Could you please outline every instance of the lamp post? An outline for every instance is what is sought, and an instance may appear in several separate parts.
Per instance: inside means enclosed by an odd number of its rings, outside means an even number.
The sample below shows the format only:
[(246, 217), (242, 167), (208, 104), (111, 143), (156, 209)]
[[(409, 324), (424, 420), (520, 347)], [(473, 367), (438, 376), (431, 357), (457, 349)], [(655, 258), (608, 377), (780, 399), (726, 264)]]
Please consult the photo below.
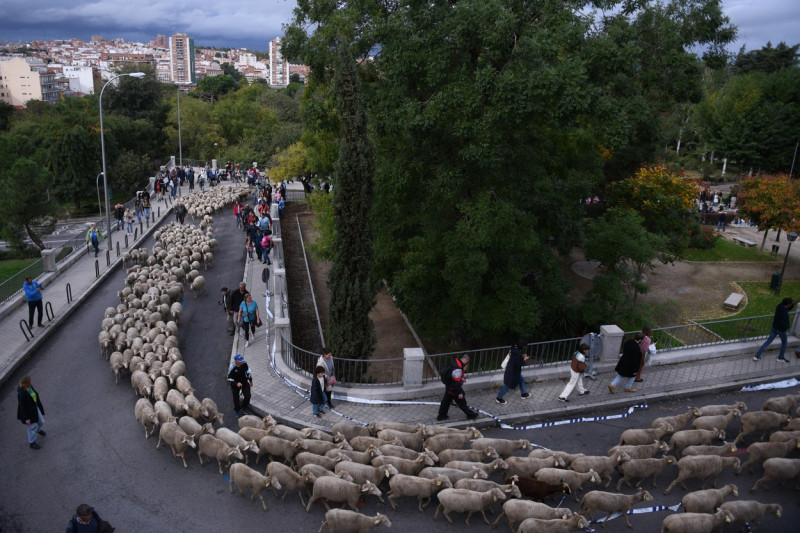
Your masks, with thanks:
[(97, 175), (96, 180), (96, 188), (98, 200), (99, 216), (101, 219), (102, 217), (102, 206), (100, 198), (99, 189), (99, 177), (104, 174), (102, 172)]
[(220, 158), (221, 148), (219, 148), (219, 143), (215, 141), (214, 146), (218, 148), (218, 152), (217, 165), (219, 168), (220, 164)]
[(107, 229), (107, 238), (109, 251), (113, 250), (112, 246), (111, 229), (109, 200), (107, 192), (108, 188), (108, 184), (105, 153), (103, 120), (102, 103), (103, 94), (106, 87), (113, 81), (126, 76), (134, 77), (140, 79), (144, 77), (146, 73), (138, 72), (121, 74), (111, 78), (104, 84), (101, 90), (99, 100), (99, 114), (101, 138), (102, 173), (104, 181), (105, 202)]
[(178, 123), (179, 145), (179, 166), (182, 167), (182, 152), (181, 129), (181, 124), (180, 101), (180, 86), (178, 86), (177, 93), (177, 117)]
[(778, 281), (775, 294), (776, 297), (780, 297), (780, 294), (784, 275), (792, 243), (797, 239), (798, 233), (794, 231), (785, 234), (788, 241), (788, 245), (786, 254), (779, 280)]

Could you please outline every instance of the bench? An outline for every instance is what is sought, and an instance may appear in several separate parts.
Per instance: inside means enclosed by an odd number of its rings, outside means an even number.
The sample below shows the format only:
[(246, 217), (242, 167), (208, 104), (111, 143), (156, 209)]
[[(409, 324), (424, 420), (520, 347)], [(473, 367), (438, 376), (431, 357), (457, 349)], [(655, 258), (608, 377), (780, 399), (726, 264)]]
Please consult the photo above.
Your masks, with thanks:
[(744, 298), (744, 295), (737, 293), (731, 293), (722, 305), (727, 309), (734, 310), (738, 308)]
[(756, 243), (747, 239), (740, 237), (732, 237), (732, 240), (737, 243), (745, 246), (752, 247), (756, 246)]

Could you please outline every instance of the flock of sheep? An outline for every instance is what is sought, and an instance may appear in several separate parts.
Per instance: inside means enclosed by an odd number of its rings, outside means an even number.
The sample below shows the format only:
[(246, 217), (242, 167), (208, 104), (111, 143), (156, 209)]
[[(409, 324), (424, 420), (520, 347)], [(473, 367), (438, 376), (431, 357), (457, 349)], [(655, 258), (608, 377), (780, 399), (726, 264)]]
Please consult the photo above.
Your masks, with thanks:
[[(125, 254), (128, 271), (126, 286), (119, 293), (120, 305), (107, 308), (98, 339), (104, 356), (108, 359), (117, 380), (127, 371), (139, 397), (134, 411), (148, 438), (158, 429), (159, 437), (187, 467), (187, 449), (195, 447), (201, 466), (204, 458), (216, 459), (221, 476), (229, 465), (230, 492), (249, 490), (251, 502), (258, 496), (264, 511), (268, 509), (261, 492), (270, 487), (276, 495), (295, 492), (308, 513), (316, 501), (327, 508), (320, 532), (327, 526), (332, 531), (366, 532), (379, 525), (392, 526), (386, 515), (366, 516), (358, 512), (358, 501), (372, 494), (382, 503), (384, 489), (394, 510), (402, 498), (416, 498), (420, 513), (436, 498), (435, 521), (442, 515), (452, 524), (452, 513), (466, 513), (466, 525), (476, 512), (489, 525), (485, 512), (497, 501), (505, 501), (493, 527), (505, 519), (515, 532), (565, 532), (587, 527), (595, 511), (608, 513), (602, 525), (615, 513), (622, 513), (629, 528), (628, 512), (637, 504), (653, 499), (640, 485), (649, 478), (655, 481), (666, 465), (676, 465), (679, 473), (664, 494), (691, 479), (702, 480), (702, 489), (683, 496), (684, 511), (665, 516), (661, 532), (706, 533), (727, 523), (757, 523), (767, 514), (781, 515), (780, 505), (726, 498), (739, 495), (735, 485), (705, 490), (705, 484), (728, 467), (738, 472), (762, 462), (764, 474), (750, 490), (765, 488), (768, 482), (793, 480), (800, 484), (800, 459), (789, 458), (800, 446), (800, 418), (791, 419), (791, 414), (800, 415), (800, 394), (771, 398), (756, 412), (745, 412), (745, 404), (707, 406), (654, 420), (651, 428), (625, 430), (605, 457), (531, 448), (529, 440), (486, 438), (475, 428), (460, 429), (375, 421), (367, 427), (344, 421), (333, 425), (332, 435), (313, 428), (296, 429), (278, 423), (271, 417), (241, 416), (238, 433), (221, 426), (224, 418), (211, 398), (198, 399), (186, 376), (177, 336), (185, 285), (197, 294), (205, 292), (205, 281), (199, 271), (211, 265), (215, 246), (212, 213), (246, 194), (222, 187), (184, 199), (190, 216), (201, 219), (199, 226), (171, 224), (156, 232), (153, 250), (139, 249)], [(589, 483), (607, 488), (617, 475), (616, 491), (624, 484), (637, 492), (630, 494), (592, 490), (579, 499), (578, 495)], [(750, 444), (744, 465), (733, 455), (742, 439), (755, 436), (770, 439)], [(542, 501), (569, 495), (579, 504), (578, 512), (548, 505)], [(263, 474), (249, 465), (250, 455), (256, 453), (255, 466), (265, 454), (270, 459)], [(724, 442), (729, 426), (739, 419), (741, 430), (733, 442)], [(332, 502), (349, 506), (351, 510), (329, 507)]]

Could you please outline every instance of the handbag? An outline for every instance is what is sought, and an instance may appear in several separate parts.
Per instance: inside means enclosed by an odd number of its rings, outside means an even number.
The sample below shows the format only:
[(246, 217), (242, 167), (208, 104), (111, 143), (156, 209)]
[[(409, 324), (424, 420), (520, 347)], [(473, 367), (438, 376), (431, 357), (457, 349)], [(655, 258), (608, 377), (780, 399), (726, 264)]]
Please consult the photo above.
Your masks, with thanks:
[(328, 377), (328, 385), (331, 386), (335, 385), (338, 382), (335, 376), (336, 375), (332, 375)]
[(505, 357), (501, 363), (500, 368), (504, 370), (505, 370), (507, 366), (510, 359), (511, 352), (509, 350), (509, 352)]
[(259, 316), (256, 321), (255, 323), (256, 327), (261, 327), (263, 324)]

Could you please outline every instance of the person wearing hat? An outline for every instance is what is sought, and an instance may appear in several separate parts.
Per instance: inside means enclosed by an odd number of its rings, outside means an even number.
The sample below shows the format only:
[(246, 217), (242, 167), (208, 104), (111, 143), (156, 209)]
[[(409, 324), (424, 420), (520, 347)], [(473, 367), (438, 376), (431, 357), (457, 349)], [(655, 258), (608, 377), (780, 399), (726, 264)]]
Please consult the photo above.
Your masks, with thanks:
[(230, 365), (227, 379), (231, 386), (233, 397), (234, 408), (237, 418), (245, 414), (250, 414), (248, 408), (250, 403), (251, 395), (250, 391), (253, 384), (251, 372), (244, 358), (241, 354), (236, 354), (233, 363)]
[(69, 523), (66, 528), (66, 533), (103, 533), (115, 530), (108, 523), (102, 520), (97, 512), (90, 506), (86, 504), (82, 504), (77, 507), (75, 514)]
[(28, 306), (29, 314), (28, 324), (29, 328), (33, 328), (33, 320), (35, 311), (38, 311), (38, 327), (45, 327), (42, 320), (43, 310), (42, 295), (41, 286), (37, 281), (33, 280), (31, 276), (27, 276), (23, 285), (23, 289)]
[(29, 447), (33, 449), (39, 449), (40, 445), (36, 441), (37, 435), (46, 436), (46, 432), (42, 429), (44, 422), (44, 409), (38, 392), (33, 388), (30, 376), (25, 376), (20, 380), (17, 392), (18, 400), (18, 408), (17, 419), (27, 426)]

